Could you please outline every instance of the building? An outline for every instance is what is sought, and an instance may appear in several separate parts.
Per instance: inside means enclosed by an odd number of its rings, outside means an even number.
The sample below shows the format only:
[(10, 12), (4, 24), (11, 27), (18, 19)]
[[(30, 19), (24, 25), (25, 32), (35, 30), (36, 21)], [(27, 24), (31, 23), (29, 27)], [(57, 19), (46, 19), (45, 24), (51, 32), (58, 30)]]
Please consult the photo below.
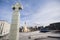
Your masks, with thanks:
[(22, 31), (25, 32), (29, 32), (30, 31), (27, 26), (27, 25), (25, 21), (24, 26)]
[(56, 22), (54, 23), (49, 24), (51, 25), (46, 26), (46, 28), (48, 28), (50, 30), (60, 30), (60, 22)]
[(0, 36), (3, 36), (9, 33), (10, 28), (10, 24), (6, 21), (2, 20), (0, 20)]

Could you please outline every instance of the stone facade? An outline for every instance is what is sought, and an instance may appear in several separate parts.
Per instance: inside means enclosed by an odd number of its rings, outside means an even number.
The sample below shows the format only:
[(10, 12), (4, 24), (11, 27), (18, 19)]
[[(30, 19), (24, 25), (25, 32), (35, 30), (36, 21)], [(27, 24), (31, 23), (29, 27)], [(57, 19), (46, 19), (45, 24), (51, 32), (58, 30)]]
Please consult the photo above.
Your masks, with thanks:
[(7, 21), (1, 20), (0, 21), (0, 36), (2, 36), (8, 34), (10, 29), (10, 25)]

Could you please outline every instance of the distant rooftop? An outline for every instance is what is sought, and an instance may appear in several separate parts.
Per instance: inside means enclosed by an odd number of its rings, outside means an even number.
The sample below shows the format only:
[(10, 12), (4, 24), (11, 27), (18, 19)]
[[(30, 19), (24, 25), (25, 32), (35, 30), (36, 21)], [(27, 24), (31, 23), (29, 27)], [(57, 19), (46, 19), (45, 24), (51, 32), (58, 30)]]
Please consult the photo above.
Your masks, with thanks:
[(8, 21), (4, 20), (0, 20), (1, 21), (2, 21), (6, 22), (10, 24)]
[(60, 22), (53, 22), (55, 23), (50, 23), (53, 24), (60, 24)]

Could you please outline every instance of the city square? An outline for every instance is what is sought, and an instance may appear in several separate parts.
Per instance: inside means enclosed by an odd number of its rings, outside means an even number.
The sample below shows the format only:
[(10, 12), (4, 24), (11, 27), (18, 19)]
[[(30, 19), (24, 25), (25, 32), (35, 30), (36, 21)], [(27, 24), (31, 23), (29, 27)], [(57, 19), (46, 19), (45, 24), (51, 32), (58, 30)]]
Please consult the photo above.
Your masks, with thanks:
[(5, 0), (0, 0), (0, 5), (1, 3), (0, 8), (0, 13), (1, 11), (0, 16), (0, 40), (60, 40), (60, 1), (58, 0), (34, 0), (36, 1), (32, 0), (27, 1), (29, 0), (24, 1), (26, 0), (9, 0), (3, 1)]

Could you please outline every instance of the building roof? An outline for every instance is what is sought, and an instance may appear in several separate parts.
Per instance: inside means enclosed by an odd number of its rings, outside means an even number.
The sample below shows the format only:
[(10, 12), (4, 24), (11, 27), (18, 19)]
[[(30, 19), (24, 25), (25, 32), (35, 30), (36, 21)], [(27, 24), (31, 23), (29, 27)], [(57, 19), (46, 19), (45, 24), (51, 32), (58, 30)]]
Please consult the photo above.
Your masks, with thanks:
[(0, 20), (1, 21), (2, 21), (6, 22), (10, 24), (8, 21), (4, 20)]

